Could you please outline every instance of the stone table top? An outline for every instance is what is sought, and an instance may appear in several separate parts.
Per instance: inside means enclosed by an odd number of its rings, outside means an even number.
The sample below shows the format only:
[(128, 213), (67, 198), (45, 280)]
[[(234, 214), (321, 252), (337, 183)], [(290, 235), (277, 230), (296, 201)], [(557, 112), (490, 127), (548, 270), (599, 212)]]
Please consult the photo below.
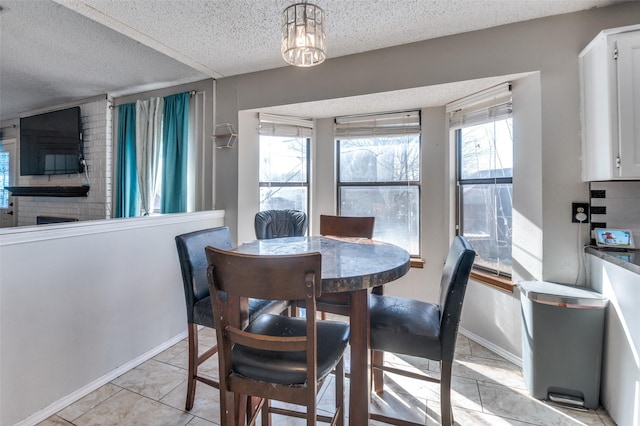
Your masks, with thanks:
[(410, 268), (410, 259), (407, 251), (394, 245), (364, 238), (345, 238), (314, 236), (308, 237), (293, 237), (258, 240), (242, 244), (233, 250), (241, 253), (259, 255), (285, 255), (320, 252), (322, 256), (322, 291), (327, 293), (338, 292), (346, 292), (379, 286), (397, 279), (406, 274)]

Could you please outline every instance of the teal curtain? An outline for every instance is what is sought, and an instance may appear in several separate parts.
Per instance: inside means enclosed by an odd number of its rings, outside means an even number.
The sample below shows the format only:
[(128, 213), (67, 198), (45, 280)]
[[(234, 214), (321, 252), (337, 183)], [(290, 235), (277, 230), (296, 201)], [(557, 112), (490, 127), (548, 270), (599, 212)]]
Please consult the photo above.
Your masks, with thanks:
[(163, 166), (164, 170), (161, 189), (161, 213), (169, 213), (186, 212), (187, 204), (187, 162), (188, 140), (188, 116), (189, 94), (186, 92), (164, 97), (163, 132)]
[(118, 112), (117, 168), (115, 177), (116, 185), (116, 191), (114, 217), (131, 217), (139, 215), (140, 208), (139, 204), (138, 181), (136, 162), (136, 106), (134, 103), (119, 105)]

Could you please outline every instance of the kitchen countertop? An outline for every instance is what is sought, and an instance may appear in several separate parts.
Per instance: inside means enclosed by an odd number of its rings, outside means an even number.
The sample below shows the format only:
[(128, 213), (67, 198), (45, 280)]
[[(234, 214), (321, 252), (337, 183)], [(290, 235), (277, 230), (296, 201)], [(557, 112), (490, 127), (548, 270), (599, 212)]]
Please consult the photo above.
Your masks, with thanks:
[(640, 250), (618, 251), (609, 250), (598, 248), (594, 246), (586, 246), (585, 252), (600, 258), (623, 268), (640, 275)]

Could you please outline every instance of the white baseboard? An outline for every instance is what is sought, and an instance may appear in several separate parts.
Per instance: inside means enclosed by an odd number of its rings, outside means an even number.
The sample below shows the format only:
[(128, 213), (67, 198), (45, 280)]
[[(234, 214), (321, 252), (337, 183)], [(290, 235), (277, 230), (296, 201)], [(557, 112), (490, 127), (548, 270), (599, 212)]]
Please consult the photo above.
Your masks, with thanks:
[(187, 331), (184, 332), (167, 341), (110, 372), (66, 396), (56, 401), (45, 408), (31, 415), (27, 418), (15, 424), (14, 426), (33, 426), (45, 420), (69, 405), (75, 402), (104, 385), (110, 382), (121, 375), (150, 359), (187, 337)]
[(466, 337), (481, 345), (497, 354), (511, 362), (521, 368), (522, 368), (522, 361), (521, 357), (519, 357), (509, 352), (489, 341), (477, 335), (470, 331), (463, 328), (464, 327), (459, 327), (459, 332)]

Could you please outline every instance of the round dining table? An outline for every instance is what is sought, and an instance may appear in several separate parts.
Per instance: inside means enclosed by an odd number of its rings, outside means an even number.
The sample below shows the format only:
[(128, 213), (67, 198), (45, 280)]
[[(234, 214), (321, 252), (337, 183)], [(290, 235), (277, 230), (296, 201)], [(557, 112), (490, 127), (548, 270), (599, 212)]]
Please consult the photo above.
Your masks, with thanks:
[(241, 253), (257, 255), (287, 255), (320, 252), (322, 256), (322, 293), (350, 293), (350, 309), (351, 347), (349, 424), (366, 426), (369, 420), (370, 380), (369, 327), (369, 306), (368, 289), (396, 280), (406, 274), (410, 268), (410, 258), (408, 252), (400, 247), (390, 244), (363, 238), (347, 238), (310, 236), (267, 239), (244, 243), (233, 250)]

